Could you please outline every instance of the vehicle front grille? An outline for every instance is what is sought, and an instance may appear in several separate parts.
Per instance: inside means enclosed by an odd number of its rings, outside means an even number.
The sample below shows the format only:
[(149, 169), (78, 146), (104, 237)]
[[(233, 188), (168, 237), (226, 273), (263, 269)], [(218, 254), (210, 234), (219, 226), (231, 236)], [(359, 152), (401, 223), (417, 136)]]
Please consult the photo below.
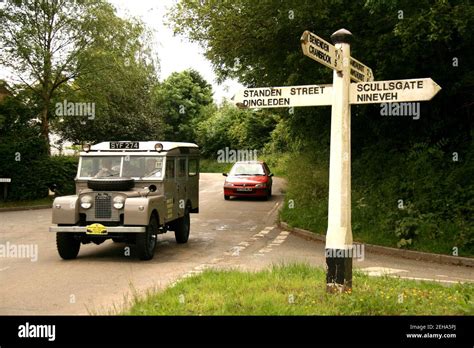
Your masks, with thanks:
[(112, 211), (111, 196), (105, 193), (101, 193), (103, 194), (97, 194), (95, 198), (95, 218), (98, 219), (104, 218), (109, 220), (112, 216)]

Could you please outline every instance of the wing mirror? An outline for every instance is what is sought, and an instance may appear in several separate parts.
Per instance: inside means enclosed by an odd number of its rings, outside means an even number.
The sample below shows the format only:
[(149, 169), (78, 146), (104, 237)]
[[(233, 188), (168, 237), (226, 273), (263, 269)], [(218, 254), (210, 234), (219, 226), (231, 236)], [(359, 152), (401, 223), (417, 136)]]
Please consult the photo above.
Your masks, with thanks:
[(273, 173), (268, 173), (270, 174), (267, 176), (272, 177), (275, 175)]
[(227, 177), (229, 175), (226, 173), (222, 173), (223, 176)]

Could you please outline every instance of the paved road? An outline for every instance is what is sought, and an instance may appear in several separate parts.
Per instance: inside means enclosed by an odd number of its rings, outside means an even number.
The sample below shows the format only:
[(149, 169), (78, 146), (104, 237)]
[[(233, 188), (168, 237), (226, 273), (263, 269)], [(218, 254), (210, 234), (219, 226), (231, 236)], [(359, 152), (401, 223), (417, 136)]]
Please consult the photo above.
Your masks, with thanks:
[[(280, 192), (283, 182), (276, 177), (274, 183), (274, 197), (269, 201), (258, 201), (249, 199), (224, 201), (222, 193), (223, 177), (218, 174), (201, 174), (200, 213), (192, 215), (190, 241), (184, 245), (175, 244), (173, 232), (160, 236), (154, 259), (148, 262), (140, 261), (135, 257), (133, 247), (131, 256), (125, 256), (124, 245), (108, 241), (101, 245), (83, 245), (77, 259), (70, 261), (61, 260), (56, 251), (54, 234), (47, 232), (51, 218), (51, 209), (0, 213), (0, 245), (13, 244), (38, 245), (38, 258), (35, 262), (28, 258), (0, 257), (0, 314), (71, 314), (110, 313), (118, 309), (136, 291), (140, 293), (151, 288), (160, 289), (186, 276), (197, 273), (208, 267), (237, 267), (250, 270), (257, 270), (275, 263), (290, 262), (308, 262), (315, 265), (324, 266), (324, 244), (305, 240), (281, 230), (274, 225), (282, 199)], [(474, 272), (471, 268), (416, 261), (375, 254), (365, 253), (364, 261), (354, 261), (354, 266), (375, 275), (386, 272), (405, 277), (438, 279), (447, 283), (461, 281), (474, 281)]]

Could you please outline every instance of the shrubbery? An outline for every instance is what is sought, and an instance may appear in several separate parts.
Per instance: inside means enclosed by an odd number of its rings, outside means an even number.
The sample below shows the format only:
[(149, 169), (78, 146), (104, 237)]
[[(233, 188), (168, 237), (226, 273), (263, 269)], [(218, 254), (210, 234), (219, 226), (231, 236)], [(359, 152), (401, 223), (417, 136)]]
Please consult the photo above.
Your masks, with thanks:
[[(474, 184), (471, 180), (474, 176), (474, 166), (471, 155), (456, 161), (452, 161), (452, 153), (437, 145), (415, 144), (408, 153), (389, 149), (368, 150), (360, 157), (353, 160), (352, 173), (352, 227), (355, 240), (376, 244), (449, 254), (458, 251), (459, 255), (474, 256)], [(293, 156), (287, 161), (286, 172), (288, 180), (287, 201), (282, 212), (282, 218), (290, 224), (325, 234), (327, 227), (328, 178), (329, 174), (328, 162), (329, 156), (321, 150)], [(472, 149), (464, 153), (472, 154)]]

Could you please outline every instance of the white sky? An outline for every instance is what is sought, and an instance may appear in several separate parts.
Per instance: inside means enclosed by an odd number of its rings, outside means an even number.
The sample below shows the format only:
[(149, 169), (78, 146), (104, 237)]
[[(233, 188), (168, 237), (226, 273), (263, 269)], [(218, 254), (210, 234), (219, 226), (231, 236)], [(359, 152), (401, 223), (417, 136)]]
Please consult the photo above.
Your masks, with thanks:
[(159, 58), (161, 71), (159, 77), (161, 81), (166, 78), (173, 72), (179, 72), (189, 68), (197, 70), (213, 86), (214, 98), (216, 102), (220, 103), (223, 97), (230, 98), (243, 86), (233, 80), (228, 80), (219, 86), (216, 82), (216, 76), (212, 69), (211, 63), (204, 57), (203, 50), (197, 43), (192, 43), (185, 39), (179, 36), (173, 36), (173, 31), (164, 24), (164, 16), (177, 0), (108, 0), (116, 7), (119, 16), (124, 17), (131, 16), (140, 18), (154, 34), (153, 47)]
[[(204, 57), (203, 50), (197, 43), (192, 43), (182, 37), (174, 36), (172, 30), (164, 24), (165, 16), (169, 8), (171, 8), (177, 0), (107, 0), (117, 8), (118, 15), (122, 17), (138, 17), (143, 21), (153, 34), (153, 48), (158, 56), (161, 70), (159, 78), (161, 81), (166, 78), (173, 72), (179, 72), (189, 68), (195, 69), (212, 85), (214, 94), (214, 100), (219, 104), (224, 97), (229, 99), (242, 87), (236, 80), (226, 80), (223, 84), (218, 85), (210, 62)], [(0, 79), (13, 80), (12, 73), (4, 69), (0, 68)]]

